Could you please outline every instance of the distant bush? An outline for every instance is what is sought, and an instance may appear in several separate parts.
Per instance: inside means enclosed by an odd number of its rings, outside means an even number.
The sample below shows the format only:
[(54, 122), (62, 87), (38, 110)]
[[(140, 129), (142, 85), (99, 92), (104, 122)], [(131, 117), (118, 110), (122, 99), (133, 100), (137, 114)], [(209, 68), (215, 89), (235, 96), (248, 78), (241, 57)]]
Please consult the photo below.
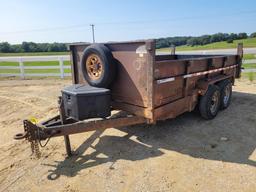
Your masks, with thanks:
[[(223, 41), (227, 41), (225, 42), (231, 43), (235, 40), (248, 38), (248, 37), (247, 33), (242, 32), (244, 33), (239, 33), (237, 34), (233, 33), (227, 34), (229, 33), (218, 33), (210, 35), (204, 35), (197, 37), (186, 36), (178, 37), (170, 37), (157, 39), (156, 44), (156, 48), (160, 48), (169, 47), (172, 45), (178, 46), (183, 45), (187, 45), (192, 46), (210, 44), (208, 43), (213, 43)], [(252, 37), (256, 37), (256, 33), (253, 33), (249, 36)]]
[[(173, 46), (189, 45), (190, 46), (203, 45), (216, 42), (225, 41), (228, 43), (232, 43), (234, 41), (232, 40), (243, 39), (249, 38), (248, 37), (247, 33), (239, 33), (237, 34), (233, 33), (227, 34), (229, 33), (215, 33), (217, 34), (207, 35), (203, 35), (198, 37), (186, 36), (180, 36), (172, 37), (160, 38), (156, 40), (156, 48), (163, 48)], [(67, 51), (67, 46), (63, 43), (42, 43), (26, 42), (22, 42), (22, 44), (11, 45), (7, 42), (3, 42), (1, 43), (0, 44), (0, 53), (12, 53), (33, 52), (63, 52)], [(250, 35), (251, 38), (256, 37), (256, 32), (255, 32), (251, 34)]]
[(229, 43), (233, 43), (233, 39), (229, 39), (225, 42)]
[(256, 32), (252, 33), (251, 33), (250, 37), (253, 38), (255, 38), (256, 36)]
[(62, 43), (42, 43), (26, 42), (22, 42), (22, 44), (11, 45), (7, 42), (3, 42), (1, 43), (0, 44), (0, 52), (3, 53), (13, 53), (32, 52), (63, 52), (67, 51), (67, 49), (66, 44)]
[(246, 39), (248, 37), (247, 33), (239, 33), (238, 35), (238, 39)]

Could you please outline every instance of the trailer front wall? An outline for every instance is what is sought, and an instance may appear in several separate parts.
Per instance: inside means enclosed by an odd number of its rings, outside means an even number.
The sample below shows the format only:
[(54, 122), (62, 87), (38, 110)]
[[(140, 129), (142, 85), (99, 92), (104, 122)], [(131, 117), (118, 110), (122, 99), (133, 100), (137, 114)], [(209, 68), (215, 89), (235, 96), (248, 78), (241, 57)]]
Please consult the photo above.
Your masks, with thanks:
[[(151, 108), (152, 104), (152, 96), (149, 95), (152, 94), (152, 83), (153, 75), (149, 71), (153, 65), (155, 49), (150, 49), (155, 46), (154, 41), (142, 41), (138, 42), (110, 43), (103, 44), (108, 47), (111, 51), (115, 62), (117, 66), (117, 71), (116, 76), (110, 88), (114, 107), (118, 108), (143, 116), (152, 117), (151, 112), (146, 112), (147, 108)], [(82, 66), (81, 60), (84, 49), (90, 44), (76, 44), (70, 46), (72, 63), (72, 74), (74, 83), (80, 83), (87, 84), (83, 76), (82, 69), (81, 64)]]

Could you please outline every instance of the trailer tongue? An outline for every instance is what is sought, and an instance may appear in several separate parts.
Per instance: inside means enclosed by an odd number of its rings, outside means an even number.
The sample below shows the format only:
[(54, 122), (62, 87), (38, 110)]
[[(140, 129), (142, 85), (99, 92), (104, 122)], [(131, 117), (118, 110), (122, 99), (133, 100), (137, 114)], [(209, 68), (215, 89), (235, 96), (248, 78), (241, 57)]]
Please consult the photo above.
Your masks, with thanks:
[[(201, 115), (204, 119), (212, 119), (217, 115), (219, 111), (228, 108), (231, 100), (232, 92), (232, 86), (236, 78), (240, 77), (243, 52), (241, 43), (238, 47), (236, 55), (174, 55), (156, 55), (154, 40), (143, 41), (99, 44), (70, 44), (73, 86), (66, 88), (62, 90), (62, 97), (59, 97), (59, 115), (56, 116), (44, 122), (36, 124), (29, 120), (24, 120), (24, 133), (19, 133), (14, 136), (15, 139), (25, 139), (30, 142), (32, 151), (38, 158), (40, 155), (39, 147), (44, 147), (52, 137), (64, 136), (67, 154), (71, 156), (71, 151), (69, 135), (79, 133), (114, 127), (116, 128), (126, 126), (145, 123), (153, 124), (160, 120), (164, 120), (169, 118), (173, 118), (185, 112), (193, 111), (197, 104)], [(114, 111), (119, 111), (119, 113), (113, 114)]]
[[(91, 119), (84, 121), (77, 121), (71, 118), (67, 118), (64, 113), (65, 111), (62, 98), (60, 96), (59, 101), (59, 108), (60, 114), (50, 119), (39, 124), (35, 124), (29, 120), (23, 120), (24, 128), (24, 133), (15, 134), (14, 138), (15, 140), (25, 139), (30, 142), (31, 148), (32, 153), (36, 155), (39, 159), (40, 155), (39, 147), (45, 147), (46, 145), (52, 137), (64, 136), (67, 155), (72, 156), (70, 143), (69, 139), (69, 135), (79, 133), (92, 131), (114, 127), (116, 128), (120, 127), (133, 125), (138, 124), (146, 123), (147, 121), (145, 118), (127, 114), (119, 113), (107, 118), (101, 119), (103, 118)], [(46, 140), (44, 144), (41, 141)]]

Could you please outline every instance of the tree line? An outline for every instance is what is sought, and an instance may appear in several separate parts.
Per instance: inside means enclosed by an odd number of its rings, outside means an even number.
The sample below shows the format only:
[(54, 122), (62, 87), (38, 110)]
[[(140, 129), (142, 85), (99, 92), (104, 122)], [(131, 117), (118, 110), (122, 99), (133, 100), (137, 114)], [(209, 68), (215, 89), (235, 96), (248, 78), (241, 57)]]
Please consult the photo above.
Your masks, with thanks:
[(163, 48), (173, 46), (190, 45), (188, 46), (205, 45), (211, 43), (223, 41), (225, 41), (228, 43), (233, 43), (233, 40), (245, 39), (249, 37), (251, 38), (256, 37), (256, 32), (250, 34), (250, 36), (246, 33), (237, 33), (239, 34), (233, 33), (229, 33), (231, 34), (225, 33), (218, 33), (211, 35), (204, 35), (196, 37), (189, 36), (185, 36), (171, 37), (157, 39), (156, 44), (156, 48)]
[(0, 52), (3, 53), (13, 53), (32, 52), (63, 52), (67, 51), (67, 47), (66, 44), (62, 43), (40, 43), (28, 42), (24, 42), (21, 44), (16, 44), (12, 45), (7, 42), (4, 42), (0, 43)]
[[(203, 45), (211, 43), (223, 41), (227, 41), (228, 43), (232, 43), (233, 41), (234, 40), (250, 38), (256, 37), (256, 32), (251, 33), (249, 37), (247, 33), (229, 33), (231, 34), (225, 33), (218, 33), (211, 35), (204, 35), (196, 37), (188, 36), (182, 36), (172, 37), (160, 38), (156, 40), (156, 48), (163, 48), (173, 46), (189, 45), (190, 46)], [(21, 44), (14, 44), (12, 45), (7, 42), (3, 42), (1, 43), (0, 44), (0, 52), (3, 53), (12, 53), (33, 52), (63, 52), (67, 51), (67, 47), (65, 43), (40, 43), (28, 42), (24, 42)]]

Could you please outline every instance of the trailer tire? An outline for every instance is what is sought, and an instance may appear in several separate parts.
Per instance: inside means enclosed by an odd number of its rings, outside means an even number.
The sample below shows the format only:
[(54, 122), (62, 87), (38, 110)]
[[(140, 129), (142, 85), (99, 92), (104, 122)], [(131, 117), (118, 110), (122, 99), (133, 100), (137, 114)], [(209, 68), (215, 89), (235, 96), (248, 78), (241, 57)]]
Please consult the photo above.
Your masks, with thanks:
[(224, 80), (217, 84), (220, 90), (220, 109), (224, 110), (225, 109), (229, 107), (231, 101), (232, 93), (232, 85), (231, 81), (227, 79), (228, 80)]
[(219, 110), (220, 106), (220, 92), (219, 88), (215, 85), (209, 85), (207, 92), (200, 98), (199, 106), (199, 110), (202, 117), (207, 120), (213, 119), (217, 114)]
[(116, 65), (114, 61), (113, 56), (111, 52), (105, 45), (101, 44), (92, 44), (85, 49), (82, 56), (81, 63), (82, 72), (85, 79), (91, 86), (103, 88), (108, 88), (112, 82), (116, 74)]

